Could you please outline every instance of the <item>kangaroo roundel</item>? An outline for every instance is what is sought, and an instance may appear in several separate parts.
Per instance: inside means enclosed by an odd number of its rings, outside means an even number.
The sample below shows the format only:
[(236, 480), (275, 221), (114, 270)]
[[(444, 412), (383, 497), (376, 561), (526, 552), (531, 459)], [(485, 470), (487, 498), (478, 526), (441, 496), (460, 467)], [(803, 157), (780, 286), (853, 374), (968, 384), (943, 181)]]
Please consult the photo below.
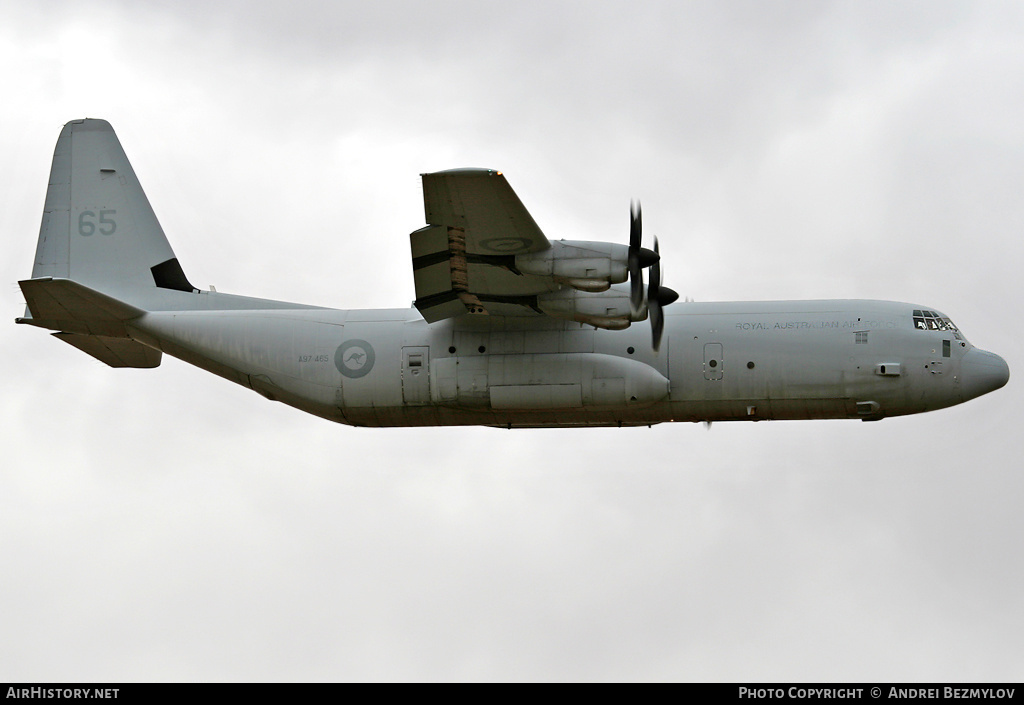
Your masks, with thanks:
[(365, 376), (371, 371), (375, 361), (375, 355), (373, 347), (365, 340), (352, 339), (342, 344), (336, 351), (334, 361), (337, 368), (345, 377), (358, 378)]

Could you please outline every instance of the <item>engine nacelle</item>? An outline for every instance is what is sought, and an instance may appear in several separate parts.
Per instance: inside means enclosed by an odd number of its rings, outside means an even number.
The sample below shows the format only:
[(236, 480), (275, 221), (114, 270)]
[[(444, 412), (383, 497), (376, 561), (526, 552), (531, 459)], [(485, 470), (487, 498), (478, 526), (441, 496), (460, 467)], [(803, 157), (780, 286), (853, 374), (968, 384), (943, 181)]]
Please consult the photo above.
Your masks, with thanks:
[(611, 284), (625, 282), (628, 277), (628, 246), (615, 243), (561, 240), (551, 242), (551, 247), (542, 251), (515, 256), (515, 264), (518, 270), (525, 274), (551, 277), (556, 281), (582, 291), (599, 292), (607, 290)]
[(644, 305), (641, 310), (634, 313), (631, 308), (629, 291), (616, 288), (602, 292), (594, 293), (572, 289), (564, 289), (539, 295), (537, 299), (538, 308), (546, 314), (554, 317), (592, 325), (598, 328), (613, 330), (621, 330), (629, 327), (633, 321), (639, 321), (647, 319), (647, 309)]

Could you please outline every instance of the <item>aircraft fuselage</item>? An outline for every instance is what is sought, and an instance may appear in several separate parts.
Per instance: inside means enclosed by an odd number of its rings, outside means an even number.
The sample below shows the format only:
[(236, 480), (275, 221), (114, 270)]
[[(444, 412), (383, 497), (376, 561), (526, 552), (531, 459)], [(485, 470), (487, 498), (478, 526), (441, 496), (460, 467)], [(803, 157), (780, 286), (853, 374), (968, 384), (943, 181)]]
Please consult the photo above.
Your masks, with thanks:
[(415, 309), (341, 310), (301, 308), (152, 312), (128, 325), (133, 338), (290, 405), (337, 422), (361, 426), (490, 425), (511, 427), (645, 425), (669, 421), (700, 421), (851, 418), (869, 420), (933, 410), (960, 403), (1004, 385), (1009, 371), (1000, 357), (976, 349), (957, 331), (915, 327), (915, 305), (869, 300), (687, 303), (668, 315), (661, 351), (653, 353), (645, 330), (606, 331), (571, 322), (525, 317), (466, 317), (427, 325)]

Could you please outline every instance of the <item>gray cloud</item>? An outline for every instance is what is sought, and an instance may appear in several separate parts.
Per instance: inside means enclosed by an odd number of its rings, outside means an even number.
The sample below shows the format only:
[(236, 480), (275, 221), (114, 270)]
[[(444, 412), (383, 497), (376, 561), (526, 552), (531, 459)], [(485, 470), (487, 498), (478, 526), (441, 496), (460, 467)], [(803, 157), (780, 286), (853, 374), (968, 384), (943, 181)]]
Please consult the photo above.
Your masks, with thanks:
[[(0, 554), (4, 567), (0, 672), (16, 680), (650, 679), (655, 680), (1012, 680), (1021, 678), (1022, 495), (1016, 439), (1021, 398), (1014, 385), (959, 408), (880, 423), (778, 423), (555, 432), (506, 432), (489, 429), (351, 429), (304, 416), (169, 359), (156, 371), (111, 370), (36, 331), (10, 325), (0, 330), (0, 439), (7, 449), (0, 481)], [(477, 3), (50, 3), (0, 4), (0, 87), (11, 97), (0, 141), (7, 308), (12, 319), (24, 303), (14, 283), (29, 274), (53, 143), (62, 122), (86, 115), (111, 119), (191, 279), (227, 291), (343, 307), (406, 306), (413, 295), (405, 237), (423, 221), (418, 172), (468, 165), (501, 168), (549, 236), (626, 240), (628, 199), (642, 197), (647, 230), (660, 236), (670, 285), (699, 299), (872, 297), (921, 302), (949, 313), (975, 343), (1022, 367), (1012, 309), (1020, 297), (1021, 76), (1024, 17), (1015, 5), (988, 3), (788, 3), (520, 4), (511, 9)]]

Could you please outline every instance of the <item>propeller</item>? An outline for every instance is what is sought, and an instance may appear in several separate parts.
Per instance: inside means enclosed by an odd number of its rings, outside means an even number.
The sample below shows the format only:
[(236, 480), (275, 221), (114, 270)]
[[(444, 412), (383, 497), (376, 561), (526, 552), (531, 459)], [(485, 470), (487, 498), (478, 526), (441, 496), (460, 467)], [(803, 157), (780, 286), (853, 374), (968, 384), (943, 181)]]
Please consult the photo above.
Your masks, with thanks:
[(642, 236), (642, 214), (639, 202), (632, 202), (631, 206), (630, 239), (628, 254), (628, 271), (630, 283), (630, 302), (633, 312), (639, 312), (643, 305), (643, 280), (642, 269), (656, 264), (660, 257), (656, 251), (652, 251), (641, 246)]
[(654, 253), (657, 258), (651, 266), (651, 273), (647, 296), (647, 303), (652, 329), (652, 347), (656, 353), (659, 349), (664, 327), (664, 319), (663, 308), (674, 302), (679, 298), (679, 294), (668, 287), (662, 286), (659, 248), (656, 236), (654, 242)]

